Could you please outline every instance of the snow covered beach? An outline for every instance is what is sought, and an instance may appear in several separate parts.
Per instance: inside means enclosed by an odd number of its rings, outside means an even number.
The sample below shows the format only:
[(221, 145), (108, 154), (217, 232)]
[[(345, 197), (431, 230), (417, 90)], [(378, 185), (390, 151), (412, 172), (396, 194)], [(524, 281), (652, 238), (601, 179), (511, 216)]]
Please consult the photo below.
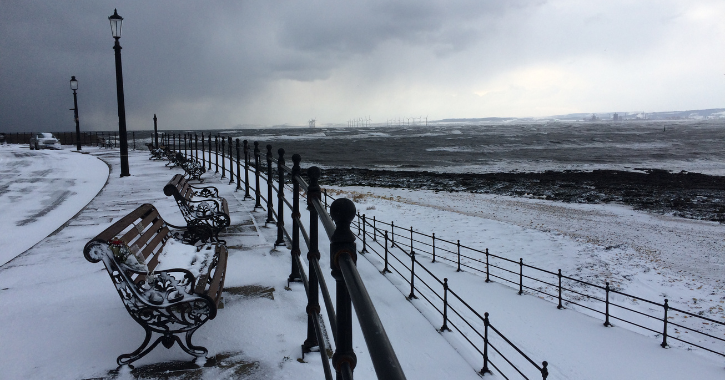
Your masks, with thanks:
[[(115, 356), (134, 348), (141, 334), (138, 326), (126, 315), (104, 271), (82, 259), (81, 248), (86, 241), (139, 203), (152, 202), (171, 223), (181, 219), (172, 201), (161, 194), (161, 187), (173, 174), (160, 163), (148, 161), (146, 152), (132, 152), (132, 181), (116, 178), (118, 156), (116, 151), (94, 150), (93, 154), (114, 165), (105, 190), (63, 228), (0, 269), (3, 339), (15, 343), (2, 348), (1, 378), (84, 378), (102, 376), (114, 367)], [(361, 212), (408, 227), (436, 232), (438, 236), (482, 244), (499, 253), (525, 257), (545, 266), (560, 264), (563, 269), (594, 276), (603, 268), (623, 279), (630, 274), (637, 289), (650, 287), (655, 294), (667, 276), (653, 276), (658, 264), (637, 254), (644, 246), (634, 244), (646, 236), (657, 250), (683, 241), (696, 248), (699, 238), (716, 235), (723, 228), (713, 224), (662, 220), (618, 206), (576, 207), (507, 197), (458, 195), (365, 188), (337, 189), (355, 199)], [(550, 361), (551, 378), (587, 379), (624, 378), (723, 378), (722, 360), (676, 348), (662, 350), (655, 339), (618, 328), (601, 328), (601, 321), (571, 310), (558, 311), (551, 303), (530, 296), (516, 297), (510, 288), (497, 284), (483, 284), (480, 277), (441, 264), (430, 267), (447, 278), (482, 310), (490, 311), (496, 324), (536, 359)], [(322, 378), (318, 358), (307, 358), (308, 363), (298, 363), (299, 345), (304, 338), (304, 291), (293, 284), (292, 292), (283, 291), (290, 261), (287, 251), (270, 251), (274, 230), (262, 227), (241, 197), (230, 186), (211, 180), (236, 207), (231, 224), (242, 225), (248, 220), (253, 227), (237, 236), (230, 260), (237, 259), (229, 287), (256, 284), (274, 288), (273, 299), (242, 297), (223, 309), (221, 315), (198, 333), (213, 353), (232, 352), (253, 365), (247, 377), (298, 378)], [(401, 293), (405, 285), (389, 283), (379, 273), (381, 264), (373, 258), (357, 261), (408, 378), (474, 378), (481, 359), (464, 347), (452, 333), (438, 334), (432, 325), (438, 323), (418, 300), (407, 302)], [(360, 334), (355, 336), (359, 363), (356, 374), (359, 378), (371, 378), (373, 374)], [(158, 349), (143, 360), (147, 363), (189, 359), (180, 351)], [(662, 269), (691, 270), (685, 261), (670, 256)], [(710, 265), (711, 273), (703, 272), (699, 284), (715, 287), (706, 276), (718, 274), (716, 265)], [(626, 220), (649, 226), (637, 235)], [(675, 296), (690, 296), (680, 284), (672, 290)], [(209, 376), (227, 376), (217, 367), (206, 371)], [(662, 241), (673, 230), (682, 237)], [(717, 246), (709, 253), (717, 264)], [(85, 205), (82, 201), (73, 201), (79, 211)], [(633, 261), (644, 266), (632, 272)], [(706, 299), (706, 288), (695, 296)], [(73, 160), (77, 153), (61, 152)], [(261, 266), (271, 271), (252, 270)], [(722, 287), (712, 290), (722, 295)], [(692, 260), (705, 260), (703, 255)]]

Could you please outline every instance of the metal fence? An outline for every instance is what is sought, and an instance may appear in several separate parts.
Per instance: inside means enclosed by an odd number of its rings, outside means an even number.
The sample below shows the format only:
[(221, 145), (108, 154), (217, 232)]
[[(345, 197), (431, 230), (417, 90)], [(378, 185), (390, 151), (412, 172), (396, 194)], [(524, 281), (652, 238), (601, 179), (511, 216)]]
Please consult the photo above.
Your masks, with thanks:
[[(221, 179), (229, 177), (229, 184), (236, 184), (236, 189), (245, 192), (244, 199), (255, 199), (255, 209), (267, 209), (267, 223), (275, 223), (277, 227), (276, 245), (289, 245), (291, 250), (291, 271), (288, 281), (303, 281), (308, 297), (308, 328), (307, 339), (303, 345), (303, 353), (319, 347), (326, 376), (330, 376), (327, 351), (321, 345), (326, 333), (317, 298), (318, 288), (322, 295), (335, 344), (345, 354), (333, 355), (333, 365), (344, 378), (351, 378), (354, 365), (349, 370), (345, 367), (354, 353), (346, 341), (337, 342), (340, 336), (352, 337), (341, 325), (348, 325), (350, 307), (338, 304), (342, 293), (344, 305), (348, 297), (355, 307), (378, 378), (393, 379), (404, 377), (391, 346), (354, 265), (358, 252), (355, 246), (355, 234), (337, 231), (339, 225), (349, 226), (351, 221), (358, 229), (358, 241), (362, 235), (364, 255), (368, 248), (380, 253), (366, 243), (367, 232), (360, 233), (360, 225), (365, 230), (366, 223), (356, 222), (354, 206), (351, 201), (330, 197), (320, 189), (318, 182), (321, 172), (318, 168), (312, 167), (306, 170), (310, 185), (301, 177), (300, 155), (294, 155), (292, 169), (285, 164), (285, 150), (278, 149), (278, 159), (273, 156), (271, 144), (266, 146), (266, 168), (259, 142), (254, 142), (254, 149), (246, 140), (242, 142), (226, 137), (189, 133), (185, 134), (167, 134), (161, 140), (163, 144), (181, 152), (188, 158), (198, 160)], [(391, 252), (386, 249), (389, 258), (395, 259), (399, 264), (386, 261), (385, 271), (395, 271), (412, 286), (407, 299), (422, 297), (444, 318), (441, 332), (450, 332), (452, 327), (481, 356), (482, 364), (480, 373), (484, 375), (495, 370), (505, 378), (515, 376), (525, 379), (548, 378), (547, 361), (537, 363), (492, 324), (489, 313), (481, 313), (473, 308), (448, 285), (447, 278), (442, 281), (416, 260), (415, 252)], [(331, 241), (331, 259), (332, 275), (336, 283), (337, 305), (332, 304), (324, 276), (320, 269), (317, 233), (318, 219)], [(305, 230), (299, 215), (300, 190), (305, 191), (307, 205), (310, 212), (310, 232)], [(300, 256), (300, 233), (308, 249), (306, 272)], [(285, 208), (290, 212), (292, 221), (291, 232), (284, 223)], [(263, 181), (267, 184), (266, 197), (262, 189)], [(437, 291), (428, 283), (435, 283), (439, 284)], [(416, 265), (424, 271), (415, 273)], [(274, 203), (273, 192), (277, 197), (277, 207)], [(292, 202), (284, 194), (291, 193)], [(410, 259), (410, 267), (402, 261)], [(401, 260), (401, 253), (408, 257)], [(417, 278), (420, 286), (414, 286)]]
[[(514, 287), (519, 295), (526, 293), (535, 294), (556, 303), (559, 310), (572, 305), (602, 317), (604, 326), (612, 326), (611, 321), (618, 321), (631, 326), (633, 330), (653, 334), (660, 339), (661, 347), (668, 347), (668, 339), (675, 340), (720, 356), (725, 356), (725, 340), (721, 336), (725, 335), (725, 323), (703, 315), (705, 310), (695, 313), (671, 306), (666, 298), (659, 302), (624, 292), (608, 282), (596, 284), (562, 273), (561, 269), (549, 270), (525, 263), (523, 259), (515, 260), (493, 254), (486, 248), (478, 249), (463, 245), (460, 240), (452, 241), (417, 231), (412, 228), (404, 229), (394, 223), (368, 219), (363, 215), (359, 215), (355, 224), (363, 230), (363, 249), (368, 245), (367, 239), (378, 240), (378, 236), (389, 234), (392, 247), (410, 251), (415, 246), (415, 253), (426, 255), (433, 262), (442, 261), (456, 267), (458, 271), (467, 270), (485, 276), (485, 283), (496, 281)], [(675, 313), (687, 322), (675, 322)]]

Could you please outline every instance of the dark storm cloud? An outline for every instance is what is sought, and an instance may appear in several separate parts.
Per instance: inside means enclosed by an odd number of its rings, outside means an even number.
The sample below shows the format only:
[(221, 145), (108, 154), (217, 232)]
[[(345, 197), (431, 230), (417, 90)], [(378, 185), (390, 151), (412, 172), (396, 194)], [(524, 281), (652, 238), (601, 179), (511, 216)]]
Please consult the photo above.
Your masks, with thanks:
[[(67, 84), (72, 74), (78, 78), (81, 127), (89, 129), (115, 129), (117, 125), (113, 45), (107, 18), (116, 6), (124, 19), (122, 47), (128, 129), (150, 128), (152, 115), (157, 112), (163, 128), (222, 128), (247, 123), (270, 124), (303, 121), (315, 114), (332, 122), (344, 122), (345, 118), (378, 112), (378, 120), (402, 112), (440, 113), (439, 117), (502, 115), (510, 112), (535, 114), (543, 100), (573, 108), (600, 95), (578, 83), (590, 83), (591, 88), (611, 80), (635, 82), (632, 72), (646, 67), (643, 77), (662, 71), (663, 84), (680, 90), (688, 80), (694, 88), (705, 79), (673, 75), (673, 67), (684, 66), (660, 47), (681, 42), (687, 50), (698, 46), (696, 38), (703, 34), (719, 40), (723, 33), (712, 16), (722, 12), (715, 1), (697, 0), (695, 5), (680, 0), (629, 2), (620, 0), (583, 2), (564, 0), (367, 1), (363, 2), (317, 1), (132, 1), (114, 2), (85, 0), (68, 2), (4, 0), (0, 4), (0, 131), (39, 130), (72, 130), (72, 94)], [(554, 84), (537, 84), (551, 75), (557, 78)], [(630, 92), (632, 98), (647, 98), (647, 94)], [(651, 83), (644, 82), (635, 86), (640, 91)], [(498, 99), (506, 99), (506, 106), (496, 106)], [(495, 94), (493, 100), (477, 94)]]

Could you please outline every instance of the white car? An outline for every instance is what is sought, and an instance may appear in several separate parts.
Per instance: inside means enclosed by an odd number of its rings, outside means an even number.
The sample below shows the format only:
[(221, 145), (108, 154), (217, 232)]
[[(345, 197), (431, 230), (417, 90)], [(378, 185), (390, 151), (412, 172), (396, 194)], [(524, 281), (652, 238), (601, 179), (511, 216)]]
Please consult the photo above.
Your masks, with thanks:
[(61, 145), (58, 139), (51, 133), (36, 133), (31, 137), (29, 145), (31, 150), (38, 149), (55, 149), (59, 150), (62, 149)]

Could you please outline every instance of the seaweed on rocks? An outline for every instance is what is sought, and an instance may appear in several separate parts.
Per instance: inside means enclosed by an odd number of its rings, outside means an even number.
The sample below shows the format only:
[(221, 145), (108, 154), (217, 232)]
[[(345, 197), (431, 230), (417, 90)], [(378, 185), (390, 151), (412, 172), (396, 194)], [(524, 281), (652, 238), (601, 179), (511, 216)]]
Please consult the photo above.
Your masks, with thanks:
[(675, 173), (659, 169), (638, 168), (633, 171), (605, 170), (583, 171), (572, 170), (536, 172), (462, 173), (444, 173), (424, 171), (406, 171), (330, 168), (323, 175), (324, 184), (342, 186), (366, 186), (423, 190), (482, 193), (543, 199), (575, 203), (599, 204), (604, 203), (619, 203), (629, 205), (635, 209), (687, 218), (725, 223), (725, 177), (686, 172)]

